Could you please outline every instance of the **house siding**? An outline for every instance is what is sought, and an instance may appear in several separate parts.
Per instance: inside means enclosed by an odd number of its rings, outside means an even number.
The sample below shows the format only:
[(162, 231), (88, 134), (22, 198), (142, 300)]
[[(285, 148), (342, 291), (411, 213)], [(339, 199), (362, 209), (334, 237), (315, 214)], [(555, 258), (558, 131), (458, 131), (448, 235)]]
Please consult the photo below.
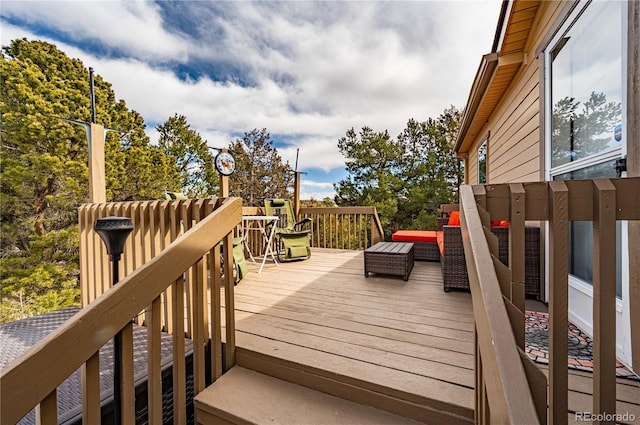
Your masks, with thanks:
[(541, 82), (542, 74), (536, 52), (542, 42), (547, 39), (553, 25), (564, 8), (562, 2), (543, 2), (536, 17), (533, 31), (526, 45), (525, 60), (518, 71), (503, 98), (494, 111), (470, 150), (468, 160), (468, 182), (472, 184), (477, 183), (477, 159), (476, 150), (488, 132), (492, 133), (488, 145), (488, 183), (537, 181), (542, 180), (544, 174), (543, 169), (544, 136), (541, 126), (541, 113), (544, 109), (541, 99)]

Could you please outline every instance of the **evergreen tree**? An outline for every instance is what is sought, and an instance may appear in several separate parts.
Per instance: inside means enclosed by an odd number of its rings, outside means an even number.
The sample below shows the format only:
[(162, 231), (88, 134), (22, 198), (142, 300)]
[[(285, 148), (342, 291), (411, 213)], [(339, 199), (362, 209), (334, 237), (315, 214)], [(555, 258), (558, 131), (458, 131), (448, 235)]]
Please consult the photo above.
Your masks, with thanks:
[(214, 167), (213, 157), (206, 143), (197, 132), (191, 129), (185, 116), (176, 114), (163, 124), (156, 127), (160, 134), (159, 145), (164, 153), (174, 158), (179, 172), (181, 182), (180, 189), (186, 196), (194, 198), (205, 197), (214, 193), (217, 189), (218, 177)]
[(335, 200), (338, 205), (371, 205), (376, 207), (387, 236), (400, 228), (409, 229), (435, 229), (439, 204), (457, 201), (457, 188), (462, 178), (462, 168), (452, 152), (462, 113), (454, 107), (449, 107), (437, 118), (421, 122), (411, 119), (396, 140), (392, 140), (386, 131), (377, 133), (365, 126), (358, 136), (352, 128), (338, 142), (338, 146), (345, 157), (349, 176), (335, 185), (337, 194)]
[(242, 197), (244, 206), (263, 206), (266, 198), (292, 198), (292, 193), (290, 189), (293, 182), (293, 171), (288, 162), (284, 162), (273, 145), (273, 141), (266, 129), (259, 130), (255, 129), (243, 135), (230, 145), (229, 151), (234, 157), (237, 169), (230, 180), (230, 196)]
[(353, 128), (348, 130), (345, 137), (339, 139), (338, 146), (342, 154), (347, 158), (346, 165), (349, 176), (335, 185), (336, 195), (336, 204), (340, 206), (353, 206), (360, 205), (375, 206), (380, 216), (383, 227), (389, 228), (398, 211), (398, 195), (402, 188), (400, 177), (403, 150), (400, 144), (391, 139), (387, 131), (375, 133), (371, 128), (364, 126), (358, 135)]
[[(53, 45), (45, 42), (18, 39), (3, 47), (0, 74), (2, 82), (0, 90), (1, 138), (0, 164), (1, 242), (0, 250), (1, 284), (0, 322), (6, 321), (70, 305), (78, 301), (78, 246), (77, 207), (88, 200), (88, 150), (85, 129), (59, 119), (63, 118), (86, 122), (91, 121), (88, 71), (79, 60), (69, 58)], [(128, 110), (124, 101), (117, 101), (109, 83), (96, 75), (95, 82), (96, 106), (98, 124), (128, 133), (124, 145), (118, 133), (109, 132), (106, 142), (106, 176), (108, 200), (141, 199), (158, 198), (169, 187), (172, 176), (177, 176), (174, 165), (169, 162), (162, 152), (149, 146), (142, 119), (136, 112)]]

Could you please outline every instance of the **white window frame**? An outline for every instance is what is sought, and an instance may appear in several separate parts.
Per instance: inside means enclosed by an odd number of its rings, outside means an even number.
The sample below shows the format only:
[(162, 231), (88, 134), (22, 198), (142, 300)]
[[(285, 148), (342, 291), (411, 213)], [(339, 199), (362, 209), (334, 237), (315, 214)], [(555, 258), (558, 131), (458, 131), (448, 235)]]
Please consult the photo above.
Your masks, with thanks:
[[(573, 26), (592, 0), (580, 0), (543, 51), (544, 57), (544, 94), (545, 98), (544, 111), (545, 168), (544, 172), (545, 180), (550, 181), (555, 176), (626, 156), (628, 139), (625, 132), (625, 142), (622, 146), (611, 148), (585, 158), (567, 163), (556, 167), (552, 167), (551, 124), (552, 117), (551, 94), (551, 59), (550, 54), (559, 41)], [(627, 128), (627, 109), (628, 99), (627, 94), (628, 62), (627, 55), (622, 53), (622, 119), (623, 133)], [(569, 286), (593, 298), (593, 286), (570, 274), (569, 279)], [(629, 311), (630, 305), (628, 285), (622, 285), (622, 299), (616, 297), (616, 309), (618, 313)], [(620, 30), (622, 34), (622, 52), (627, 51), (628, 41), (628, 14), (623, 10)], [(546, 282), (549, 282), (549, 227), (546, 228), (545, 267)], [(621, 242), (623, 247), (628, 245), (628, 228), (627, 223), (623, 221)], [(628, 257), (622, 266), (622, 278), (624, 283), (629, 281)], [(623, 328), (616, 331), (630, 336), (629, 323), (622, 323)], [(545, 284), (545, 299), (549, 300), (549, 287)], [(594, 335), (589, 323), (586, 327), (589, 334)], [(621, 347), (617, 341), (617, 351), (619, 355)], [(622, 177), (626, 177), (626, 173), (622, 173)], [(575, 322), (570, 313), (570, 319)]]

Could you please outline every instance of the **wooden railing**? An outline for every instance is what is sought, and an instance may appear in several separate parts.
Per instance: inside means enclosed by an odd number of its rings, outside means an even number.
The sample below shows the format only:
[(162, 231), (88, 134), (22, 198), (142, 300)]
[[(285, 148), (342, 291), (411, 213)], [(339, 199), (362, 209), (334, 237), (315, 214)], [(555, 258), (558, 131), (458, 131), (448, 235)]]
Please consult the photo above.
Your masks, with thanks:
[[(81, 268), (85, 282), (95, 282), (82, 297), (86, 307), (0, 372), (0, 424), (14, 424), (35, 407), (40, 423), (58, 423), (56, 388), (78, 368), (82, 369), (83, 424), (101, 423), (99, 350), (120, 331), (122, 335), (122, 349), (118, 354), (122, 360), (121, 406), (122, 424), (135, 423), (132, 319), (144, 311), (147, 334), (148, 423), (162, 423), (161, 342), (161, 328), (165, 328), (173, 332), (173, 390), (174, 424), (186, 423), (186, 400), (185, 335), (189, 334), (193, 344), (193, 381), (196, 394), (203, 390), (206, 382), (214, 381), (235, 363), (235, 324), (233, 308), (225, 308), (225, 322), (226, 341), (223, 366), (221, 302), (222, 285), (226, 307), (234, 305), (233, 280), (231, 269), (221, 270), (219, 241), (230, 247), (234, 230), (241, 220), (241, 200), (236, 198), (223, 199), (86, 205), (80, 208), (81, 234), (84, 256)], [(123, 279), (115, 286), (108, 288), (109, 266), (104, 250), (89, 229), (97, 217), (119, 215), (133, 218), (136, 229), (127, 244), (124, 256)], [(224, 264), (232, 265), (232, 250), (224, 250)]]
[[(568, 422), (568, 374), (567, 361), (568, 283), (569, 265), (568, 261), (569, 227), (571, 221), (593, 221), (593, 269), (594, 353), (593, 414), (605, 417), (616, 414), (616, 289), (616, 220), (640, 220), (640, 178), (562, 181), (460, 187), (461, 225), (473, 302), (476, 331), (476, 422), (481, 423), (543, 423), (563, 424)], [(549, 313), (549, 374), (548, 379), (524, 354), (524, 230), (526, 220), (549, 222), (549, 266), (550, 286)], [(509, 220), (509, 268), (497, 260), (497, 239), (488, 229), (491, 220)], [(631, 310), (640, 308), (640, 301), (634, 296), (630, 298)], [(638, 286), (638, 274), (631, 274), (629, 287)], [(632, 326), (632, 339), (637, 340), (640, 332)]]
[(358, 250), (363, 250), (382, 240), (384, 236), (383, 230), (375, 207), (302, 207), (300, 211), (300, 219), (311, 218), (311, 247)]
[[(310, 218), (311, 222), (307, 228), (311, 230), (311, 246), (319, 248), (363, 250), (382, 240), (384, 235), (380, 221), (375, 207), (301, 207), (298, 219)], [(253, 255), (264, 255), (264, 240), (258, 232), (252, 232), (247, 239), (247, 244)], [(243, 215), (264, 215), (263, 209), (256, 207), (243, 207)], [(239, 226), (235, 233), (239, 236), (242, 232)]]

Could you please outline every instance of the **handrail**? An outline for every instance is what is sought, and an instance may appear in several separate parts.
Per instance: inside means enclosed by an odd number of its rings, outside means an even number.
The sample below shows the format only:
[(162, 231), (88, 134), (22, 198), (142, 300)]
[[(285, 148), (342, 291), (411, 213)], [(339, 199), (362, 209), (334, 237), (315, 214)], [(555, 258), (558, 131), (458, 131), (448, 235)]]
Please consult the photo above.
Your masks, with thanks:
[[(607, 415), (616, 414), (616, 289), (616, 221), (640, 221), (640, 211), (640, 177), (625, 178), (460, 186), (461, 223), (476, 325), (476, 423), (523, 423), (516, 415), (526, 410), (525, 422), (566, 423), (568, 415), (567, 337), (569, 272), (568, 251), (570, 225), (572, 221), (591, 221), (593, 226), (593, 343), (594, 350), (593, 415)], [(549, 363), (548, 378), (534, 365), (521, 348), (524, 343), (524, 301), (525, 221), (546, 222), (548, 230), (549, 322)], [(509, 220), (509, 266), (496, 259), (497, 244), (487, 229), (491, 220)], [(629, 308), (632, 312), (640, 308), (638, 269), (636, 264), (629, 274)], [(632, 343), (640, 342), (640, 329), (631, 326)], [(522, 389), (522, 383), (528, 386), (528, 390)], [(637, 242), (629, 240), (630, 247)], [(521, 366), (515, 359), (520, 356)]]
[[(8, 366), (0, 371), (0, 422), (4, 424), (15, 423), (40, 402), (47, 399), (65, 379), (89, 360), (119, 331), (127, 326), (132, 318), (149, 306), (158, 304), (159, 295), (175, 282), (180, 280), (187, 269), (198, 263), (223, 239), (230, 245), (231, 233), (241, 220), (241, 199), (230, 198), (223, 201), (222, 205), (173, 242), (170, 246), (101, 295), (60, 327), (29, 349)], [(232, 297), (233, 287), (231, 273), (226, 272), (226, 292)], [(235, 329), (227, 316), (227, 328)], [(207, 334), (207, 330), (202, 328), (203, 324), (199, 324), (201, 333)], [(211, 270), (211, 275), (219, 274), (219, 270)], [(194, 373), (205, 375), (203, 370)], [(227, 358), (228, 365), (232, 359)], [(55, 366), (51, 366), (54, 358)]]
[(466, 256), (467, 268), (469, 276), (477, 334), (482, 336), (477, 337), (485, 382), (480, 384), (486, 386), (486, 393), (491, 409), (491, 421), (504, 424), (537, 423), (537, 417), (534, 403), (509, 320), (506, 308), (502, 300), (502, 294), (485, 235), (473, 192), (471, 186), (463, 185), (460, 190), (461, 223), (462, 237)]

